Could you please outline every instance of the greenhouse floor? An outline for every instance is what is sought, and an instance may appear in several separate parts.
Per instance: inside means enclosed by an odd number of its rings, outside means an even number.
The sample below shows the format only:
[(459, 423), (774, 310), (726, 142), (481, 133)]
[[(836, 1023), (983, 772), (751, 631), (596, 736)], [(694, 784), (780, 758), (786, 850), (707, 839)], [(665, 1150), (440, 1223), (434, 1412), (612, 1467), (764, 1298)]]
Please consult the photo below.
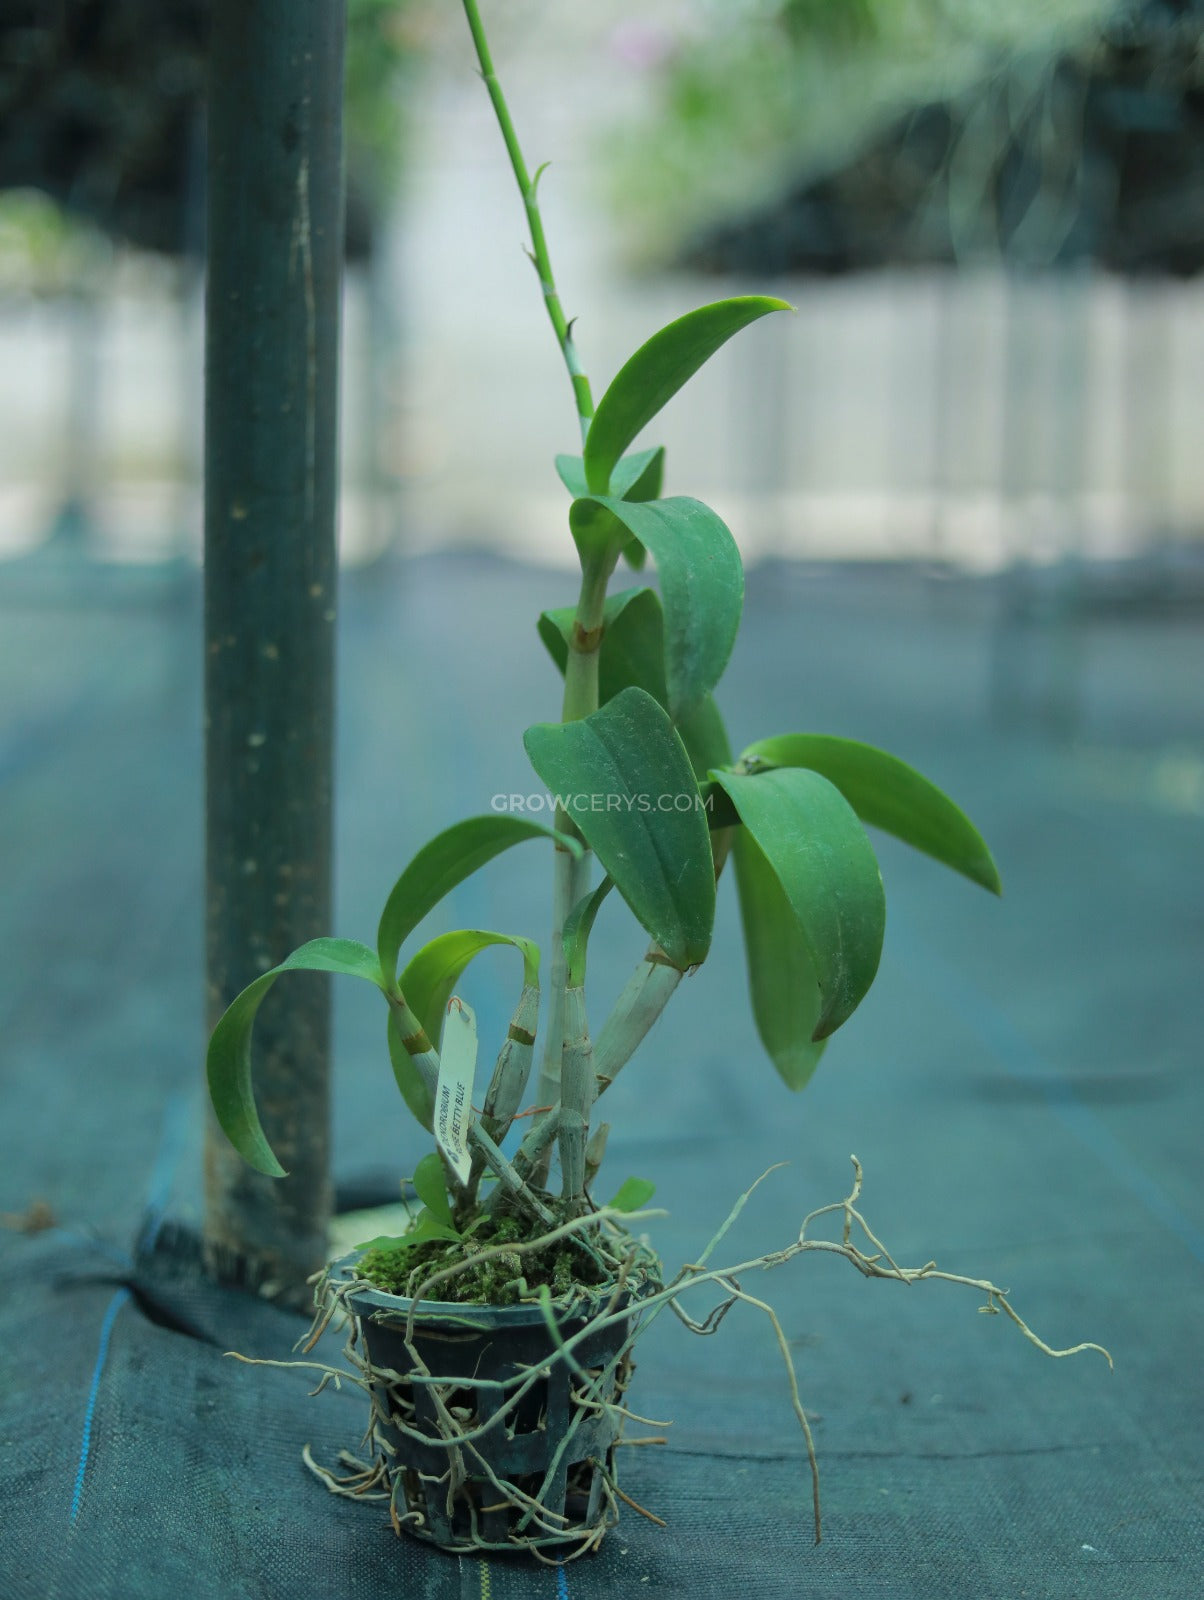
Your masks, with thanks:
[[(669, 1266), (696, 1258), (743, 1190), (776, 1161), (722, 1248), (734, 1263), (793, 1241), (804, 1213), (847, 1194), (854, 1151), (866, 1170), (862, 1210), (895, 1258), (1001, 1284), (1038, 1335), (1059, 1348), (1094, 1339), (1113, 1353), (1048, 1360), (971, 1287), (869, 1283), (838, 1259), (802, 1258), (744, 1285), (776, 1306), (816, 1437), (824, 1510), (824, 1542), (814, 1545), (806, 1455), (772, 1326), (743, 1305), (708, 1339), (662, 1317), (642, 1342), (632, 1404), (669, 1442), (623, 1452), (622, 1487), (664, 1527), (629, 1509), (599, 1553), (558, 1571), (526, 1560), (451, 1558), (393, 1536), (384, 1510), (330, 1497), (301, 1464), (358, 1445), (367, 1415), (352, 1387), (310, 1398), (315, 1374), (236, 1364), (224, 1351), (287, 1360), (302, 1323), (252, 1297), (207, 1286), (193, 1266), (199, 1191), (202, 915), (199, 590), (195, 572), (57, 569), (33, 561), (0, 569), (0, 753), (3, 1082), (0, 1594), (7, 1600), (259, 1596), (306, 1600), (631, 1596), (919, 1600), (1197, 1600), (1204, 1591), (1204, 1475), (1199, 1358), (1204, 1299), (1200, 992), (1204, 946), (1204, 630), (1201, 612), (1086, 591), (1023, 607), (1006, 585), (906, 569), (766, 566), (750, 574), (745, 630), (720, 696), (735, 743), (807, 727), (884, 743), (944, 785), (979, 823), (1000, 862), (1006, 898), (997, 902), (890, 840), (880, 850), (891, 915), (879, 983), (798, 1098), (781, 1087), (751, 1030), (731, 886), (723, 888), (714, 952), (609, 1096), (611, 1178), (652, 1177), (666, 1217), (648, 1226)], [(556, 715), (556, 681), (532, 627), (537, 610), (570, 599), (569, 578), (461, 555), (347, 574), (342, 607), (336, 933), (371, 941), (382, 898), (413, 850), (441, 825), (536, 787), (520, 748), (523, 726)], [(389, 1199), (426, 1148), (392, 1087), (379, 1010), (353, 986), (336, 992), (336, 1169), (344, 1200)], [(537, 855), (515, 852), (452, 897), (443, 923), (545, 935), (547, 887)], [(479, 963), (466, 990), (484, 1031), (505, 1025), (516, 977), (502, 956)], [(603, 991), (616, 992), (641, 945), (619, 906), (606, 912), (620, 950), (590, 962)]]

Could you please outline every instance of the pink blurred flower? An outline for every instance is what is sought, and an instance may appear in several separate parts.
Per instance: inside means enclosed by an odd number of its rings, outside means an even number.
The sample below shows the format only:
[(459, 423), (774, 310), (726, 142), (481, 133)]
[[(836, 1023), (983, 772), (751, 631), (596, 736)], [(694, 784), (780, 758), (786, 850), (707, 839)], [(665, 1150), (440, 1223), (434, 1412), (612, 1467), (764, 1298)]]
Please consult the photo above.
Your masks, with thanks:
[(629, 19), (617, 24), (610, 35), (609, 46), (611, 53), (625, 64), (639, 71), (652, 71), (662, 66), (677, 50), (679, 42), (668, 29), (658, 24)]

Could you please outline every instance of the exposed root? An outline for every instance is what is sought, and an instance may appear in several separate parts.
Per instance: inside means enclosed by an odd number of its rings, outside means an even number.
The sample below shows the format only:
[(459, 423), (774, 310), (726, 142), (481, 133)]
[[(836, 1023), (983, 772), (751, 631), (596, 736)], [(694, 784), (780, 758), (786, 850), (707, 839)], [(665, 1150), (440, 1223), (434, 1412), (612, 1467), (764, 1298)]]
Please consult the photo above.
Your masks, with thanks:
[[(306, 1444), (302, 1451), (302, 1459), (307, 1468), (335, 1495), (364, 1500), (390, 1501), (391, 1493), (388, 1484), (387, 1466), (383, 1460), (370, 1465), (359, 1462), (346, 1451), (340, 1451), (338, 1460), (354, 1469), (349, 1475), (339, 1476), (313, 1459), (310, 1446)], [(387, 1486), (382, 1489), (378, 1487), (383, 1483)]]
[[(745, 1301), (766, 1314), (772, 1324), (787, 1373), (792, 1406), (803, 1433), (811, 1471), (815, 1542), (821, 1542), (822, 1528), (818, 1463), (809, 1422), (803, 1407), (788, 1342), (773, 1307), (742, 1290), (736, 1275), (776, 1267), (808, 1250), (841, 1255), (867, 1277), (885, 1278), (909, 1284), (923, 1280), (943, 1281), (974, 1288), (988, 1297), (979, 1312), (995, 1315), (1002, 1311), (1041, 1352), (1059, 1359), (1091, 1350), (1103, 1355), (1112, 1369), (1112, 1357), (1104, 1347), (1087, 1341), (1065, 1349), (1055, 1349), (1036, 1335), (1007, 1299), (1008, 1292), (987, 1280), (941, 1271), (932, 1260), (918, 1268), (901, 1268), (856, 1207), (863, 1184), (862, 1166), (854, 1154), (851, 1158), (854, 1171), (853, 1187), (846, 1199), (813, 1210), (803, 1219), (797, 1239), (787, 1247), (724, 1269), (703, 1270), (704, 1265), (738, 1216), (753, 1190), (774, 1168), (770, 1168), (740, 1199), (697, 1263), (685, 1265), (664, 1291), (649, 1302), (649, 1322), (667, 1302), (690, 1330), (702, 1334), (714, 1333), (735, 1301)], [(711, 1281), (728, 1293), (701, 1323), (689, 1317), (678, 1303), (678, 1296), (685, 1288)], [(816, 1219), (839, 1212), (843, 1219), (841, 1241), (807, 1238), (807, 1230)], [(875, 1253), (868, 1254), (853, 1242), (852, 1231), (855, 1223)]]
[[(235, 1351), (227, 1351), (224, 1355), (243, 1364), (291, 1369), (307, 1369), (320, 1371), (323, 1375), (316, 1388), (310, 1391), (311, 1397), (318, 1396), (331, 1382), (338, 1391), (343, 1381), (349, 1381), (367, 1389), (367, 1384), (363, 1379), (352, 1376), (342, 1369), (333, 1367), (321, 1362), (305, 1361), (289, 1361), (264, 1358), (252, 1358)], [(306, 1348), (312, 1348), (307, 1342)]]
[(770, 1320), (787, 1372), (792, 1406), (804, 1436), (812, 1478), (812, 1499), (816, 1543), (821, 1542), (822, 1529), (818, 1463), (811, 1428), (800, 1397), (796, 1375), (787, 1340), (776, 1313), (768, 1303), (742, 1291), (732, 1278), (726, 1278), (725, 1282), (731, 1287), (734, 1297), (762, 1311)]
[[(364, 1329), (352, 1306), (357, 1293), (375, 1287), (367, 1280), (318, 1280), (315, 1323), (303, 1346), (307, 1351), (337, 1316), (345, 1316), (350, 1329), (344, 1355), (358, 1384), (371, 1395), (371, 1417), (365, 1441), (373, 1458), (369, 1465), (345, 1454), (339, 1459), (351, 1473), (330, 1472), (306, 1454), (306, 1465), (330, 1491), (345, 1497), (388, 1502), (394, 1529), (433, 1538), (432, 1521), (443, 1526), (437, 1541), (445, 1548), (482, 1552), (519, 1549), (556, 1564), (594, 1550), (619, 1517), (611, 1454), (627, 1416), (621, 1399), (630, 1380), (641, 1294), (662, 1287), (655, 1258), (645, 1245), (624, 1232), (616, 1214), (605, 1210), (562, 1223), (549, 1235), (485, 1249), (427, 1273), (419, 1287), (427, 1305), (374, 1314), (373, 1321), (402, 1341), (404, 1372), (373, 1364), (363, 1343)], [(607, 1259), (609, 1283), (553, 1301), (547, 1285), (531, 1290), (520, 1276), (521, 1299), (540, 1307), (548, 1330), (549, 1358), (534, 1365), (509, 1368), (505, 1377), (476, 1372), (448, 1377), (446, 1357), (433, 1372), (421, 1313), (431, 1306), (429, 1292), (501, 1251), (533, 1251), (589, 1231), (591, 1247)], [(536, 1477), (505, 1468), (506, 1440), (531, 1431), (533, 1405), (538, 1408), (538, 1432), (543, 1432), (551, 1385), (558, 1382), (567, 1389), (568, 1425), (562, 1437), (548, 1440), (549, 1449)], [(451, 1339), (483, 1332), (471, 1306), (440, 1302), (439, 1325)], [(603, 1464), (577, 1441), (588, 1421), (596, 1439), (599, 1419), (610, 1441)], [(581, 1346), (603, 1326), (615, 1328), (607, 1359), (586, 1355)], [(325, 1384), (333, 1370), (318, 1361), (271, 1363), (320, 1370)], [(588, 1498), (590, 1512), (583, 1520), (580, 1497), (571, 1513), (565, 1507), (565, 1495)], [(434, 1452), (445, 1464), (439, 1472), (418, 1469)]]
[[(342, 1473), (331, 1472), (303, 1451), (305, 1465), (333, 1494), (388, 1504), (392, 1525), (461, 1552), (524, 1551), (557, 1566), (595, 1549), (618, 1518), (619, 1501), (660, 1527), (665, 1523), (618, 1488), (613, 1452), (621, 1446), (665, 1443), (663, 1436), (623, 1439), (624, 1423), (666, 1426), (623, 1405), (637, 1338), (667, 1307), (695, 1334), (712, 1335), (736, 1303), (748, 1304), (769, 1319), (785, 1367), (791, 1406), (802, 1431), (810, 1470), (815, 1540), (822, 1536), (819, 1466), (787, 1337), (773, 1306), (742, 1287), (742, 1276), (777, 1267), (808, 1251), (840, 1255), (865, 1276), (902, 1282), (941, 1281), (969, 1287), (986, 1296), (981, 1313), (1006, 1316), (1037, 1349), (1056, 1359), (1094, 1349), (1113, 1365), (1105, 1348), (1089, 1341), (1059, 1350), (1039, 1338), (1009, 1302), (1008, 1291), (987, 1280), (939, 1270), (933, 1260), (917, 1268), (900, 1265), (858, 1210), (864, 1174), (855, 1155), (853, 1185), (845, 1199), (808, 1212), (794, 1241), (781, 1249), (722, 1268), (707, 1265), (768, 1170), (737, 1201), (701, 1256), (664, 1283), (649, 1247), (626, 1232), (626, 1225), (661, 1212), (616, 1213), (607, 1209), (568, 1220), (542, 1235), (473, 1250), (420, 1276), (411, 1305), (394, 1313), (376, 1309), (371, 1322), (401, 1338), (407, 1367), (404, 1372), (374, 1365), (363, 1343), (364, 1328), (352, 1305), (356, 1295), (375, 1286), (370, 1280), (317, 1278), (315, 1322), (301, 1346), (308, 1353), (336, 1316), (347, 1321), (346, 1371), (315, 1361), (264, 1361), (251, 1364), (312, 1369), (324, 1374), (314, 1393), (344, 1377), (371, 1395), (371, 1417), (364, 1441), (370, 1461), (341, 1452)], [(546, 1280), (531, 1288), (521, 1274), (512, 1279), (519, 1301), (540, 1307), (548, 1333), (548, 1355), (533, 1366), (513, 1366), (508, 1376), (433, 1372), (417, 1343), (422, 1338), (467, 1339), (485, 1330), (468, 1305), (437, 1304), (439, 1336), (424, 1328), (420, 1299), (432, 1311), (431, 1291), (501, 1255), (527, 1256), (571, 1238), (606, 1266), (607, 1282), (554, 1299)], [(545, 1431), (553, 1383), (567, 1389), (568, 1426), (536, 1476), (500, 1466), (515, 1435)], [(722, 1296), (702, 1319), (687, 1313), (680, 1296), (705, 1284), (713, 1284)], [(577, 1441), (601, 1419), (610, 1442), (602, 1457)], [(814, 1222), (840, 1214), (840, 1238), (809, 1238)], [(596, 1366), (597, 1335), (613, 1329), (612, 1354)], [(434, 1453), (444, 1463), (438, 1472), (420, 1467)]]
[(659, 1527), (663, 1528), (669, 1525), (666, 1521), (642, 1506), (620, 1488), (617, 1483), (611, 1479), (610, 1486), (619, 1499), (639, 1514)]

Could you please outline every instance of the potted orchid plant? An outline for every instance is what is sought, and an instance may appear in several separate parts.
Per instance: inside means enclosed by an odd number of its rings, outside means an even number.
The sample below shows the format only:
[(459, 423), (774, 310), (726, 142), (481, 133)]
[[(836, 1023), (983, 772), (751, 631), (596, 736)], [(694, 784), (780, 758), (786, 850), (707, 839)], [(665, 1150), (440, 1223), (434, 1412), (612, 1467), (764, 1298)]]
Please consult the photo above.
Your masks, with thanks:
[[(843, 1217), (840, 1241), (799, 1237), (771, 1259), (714, 1269), (705, 1257), (671, 1277), (635, 1225), (646, 1217), (652, 1183), (629, 1178), (602, 1204), (603, 1100), (687, 975), (708, 960), (721, 872), (735, 870), (753, 1014), (768, 1057), (789, 1090), (806, 1086), (831, 1036), (851, 1018), (874, 980), (884, 935), (884, 889), (867, 825), (886, 830), (994, 894), (1000, 879), (984, 839), (955, 803), (895, 755), (834, 735), (787, 731), (733, 749), (714, 696), (740, 627), (744, 579), (736, 540), (717, 514), (697, 499), (663, 493), (664, 450), (640, 439), (674, 395), (724, 343), (758, 320), (790, 310), (780, 299), (746, 295), (699, 307), (663, 328), (632, 354), (596, 403), (557, 292), (537, 198), (491, 58), (476, 0), (462, 3), (529, 222), (531, 256), (571, 384), (582, 449), (555, 458), (581, 574), (577, 604), (540, 614), (537, 632), (564, 685), (561, 720), (528, 727), (522, 738), (533, 769), (556, 801), (550, 825), (504, 809), (455, 823), (418, 850), (387, 895), (373, 946), (331, 937), (307, 943), (242, 991), (215, 1027), (208, 1050), (209, 1091), (222, 1129), (253, 1168), (282, 1173), (255, 1110), (251, 1034), (259, 1003), (280, 977), (297, 969), (353, 975), (377, 989), (388, 1013), (388, 1049), (397, 1086), (429, 1147), (412, 1172), (420, 1208), (403, 1234), (372, 1239), (328, 1270), (319, 1285), (318, 1330), (341, 1310), (350, 1322), (349, 1355), (371, 1399), (373, 1456), (346, 1476), (309, 1463), (334, 1491), (386, 1502), (395, 1527), (454, 1551), (516, 1549), (560, 1559), (595, 1548), (626, 1499), (614, 1468), (636, 1336), (658, 1314), (687, 1287), (710, 1281), (723, 1295), (705, 1330), (742, 1298), (737, 1274), (817, 1247), (837, 1251), (868, 1275), (971, 1282), (1040, 1345), (993, 1284), (897, 1265), (879, 1248), (858, 1212), (860, 1169), (849, 1197), (812, 1215)], [(528, 930), (453, 930), (412, 949), (414, 930), (453, 888), (512, 846), (536, 843), (531, 862), (551, 871), (551, 936), (542, 950)], [(590, 1027), (587, 964), (592, 937), (623, 902), (647, 935), (646, 953), (595, 1034)], [(514, 1013), (484, 1075), (467, 975), (475, 956), (498, 944), (514, 948), (522, 968)], [(651, 559), (659, 584), (616, 585), (616, 573)], [(791, 1391), (814, 1470), (810, 1433), (791, 1373)]]

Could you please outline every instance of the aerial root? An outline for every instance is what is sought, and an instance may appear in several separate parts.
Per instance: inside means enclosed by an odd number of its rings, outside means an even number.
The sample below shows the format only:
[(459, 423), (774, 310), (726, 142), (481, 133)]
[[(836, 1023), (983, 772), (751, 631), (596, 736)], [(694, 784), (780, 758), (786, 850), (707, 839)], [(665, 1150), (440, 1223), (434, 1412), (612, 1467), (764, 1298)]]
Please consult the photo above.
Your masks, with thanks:
[(666, 1521), (641, 1505), (619, 1487), (613, 1476), (602, 1463), (595, 1463), (606, 1479), (611, 1489), (618, 1498), (636, 1512), (662, 1529), (668, 1525)]
[(306, 1466), (332, 1494), (348, 1498), (379, 1501), (388, 1501), (391, 1497), (389, 1488), (379, 1489), (380, 1484), (387, 1481), (387, 1471), (382, 1461), (371, 1465), (356, 1461), (348, 1452), (340, 1451), (338, 1460), (343, 1464), (352, 1466), (354, 1470), (350, 1474), (339, 1476), (313, 1459), (310, 1445), (306, 1443), (302, 1451), (302, 1460)]
[[(636, 1331), (631, 1331), (611, 1359), (599, 1368), (584, 1368), (573, 1351), (600, 1326), (638, 1318), (638, 1305), (623, 1310), (619, 1303), (625, 1292), (642, 1286), (655, 1259), (643, 1243), (622, 1237), (611, 1226), (604, 1245), (613, 1262), (613, 1283), (575, 1308), (587, 1312), (582, 1329), (565, 1339), (548, 1306), (552, 1345), (548, 1361), (520, 1369), (500, 1385), (482, 1378), (434, 1375), (413, 1340), (414, 1309), (392, 1321), (403, 1336), (410, 1367), (404, 1374), (371, 1366), (350, 1301), (356, 1290), (371, 1287), (365, 1281), (319, 1282), (314, 1326), (304, 1343), (308, 1350), (340, 1311), (346, 1316), (348, 1331), (344, 1355), (354, 1381), (370, 1395), (370, 1419), (365, 1441), (371, 1463), (341, 1452), (338, 1473), (316, 1462), (307, 1446), (302, 1456), (306, 1466), (330, 1492), (349, 1498), (388, 1504), (394, 1532), (421, 1531), (429, 1520), (407, 1496), (406, 1480), (422, 1484), (421, 1494), (438, 1494), (450, 1516), (456, 1505), (468, 1504), (469, 1533), (457, 1547), (482, 1553), (519, 1549), (557, 1566), (595, 1549), (618, 1518), (618, 1494), (612, 1470), (598, 1469), (599, 1519), (588, 1527), (574, 1526), (571, 1516), (544, 1503), (580, 1429), (587, 1419), (612, 1412), (618, 1436), (626, 1419), (662, 1425), (629, 1412), (621, 1402), (633, 1369), (630, 1354)], [(538, 1486), (511, 1481), (490, 1459), (483, 1437), (508, 1419), (526, 1395), (562, 1361), (571, 1377), (569, 1430), (555, 1450)], [(447, 1469), (438, 1476), (405, 1467), (398, 1456), (398, 1445), (407, 1440), (446, 1451)], [(451, 1401), (452, 1392), (487, 1388), (503, 1391), (503, 1403), (482, 1419)], [(508, 1510), (512, 1513), (506, 1539), (485, 1538), (479, 1519), (488, 1511)], [(317, 1361), (264, 1363), (321, 1370), (324, 1385), (334, 1370)], [(421, 1421), (413, 1399), (418, 1389), (427, 1394), (434, 1418)], [(600, 1220), (598, 1214), (574, 1220), (557, 1231), (561, 1236)], [(484, 1497), (467, 1493), (470, 1479), (486, 1488)], [(452, 1275), (445, 1270), (423, 1285), (428, 1294), (434, 1280)], [(472, 1306), (463, 1306), (464, 1320), (471, 1327)]]
[[(1055, 1360), (1093, 1350), (1114, 1365), (1107, 1349), (1090, 1341), (1059, 1350), (1039, 1337), (1009, 1302), (1008, 1291), (988, 1280), (943, 1271), (931, 1260), (918, 1267), (901, 1266), (858, 1209), (863, 1183), (862, 1165), (853, 1155), (853, 1183), (846, 1198), (808, 1212), (794, 1241), (783, 1248), (722, 1268), (707, 1265), (769, 1169), (738, 1199), (698, 1260), (685, 1264), (668, 1284), (660, 1281), (649, 1246), (625, 1233), (625, 1226), (660, 1212), (612, 1213), (609, 1208), (571, 1220), (537, 1240), (512, 1242), (503, 1248), (519, 1254), (593, 1226), (597, 1231), (585, 1243), (607, 1262), (613, 1278), (604, 1295), (552, 1303), (518, 1279), (523, 1295), (541, 1306), (549, 1331), (550, 1355), (538, 1365), (520, 1369), (499, 1385), (505, 1398), (484, 1421), (448, 1402), (453, 1391), (480, 1390), (485, 1379), (433, 1376), (414, 1343), (415, 1305), (392, 1323), (403, 1334), (412, 1369), (404, 1374), (371, 1366), (350, 1301), (356, 1291), (374, 1286), (364, 1280), (333, 1282), (327, 1273), (317, 1279), (315, 1321), (302, 1346), (308, 1353), (338, 1314), (349, 1328), (343, 1354), (351, 1372), (314, 1361), (255, 1360), (229, 1352), (248, 1364), (318, 1370), (323, 1376), (314, 1393), (344, 1377), (369, 1393), (371, 1416), (364, 1439), (371, 1461), (340, 1452), (341, 1474), (320, 1465), (305, 1446), (304, 1464), (330, 1492), (348, 1498), (387, 1503), (394, 1532), (425, 1527), (423, 1511), (407, 1506), (405, 1482), (416, 1475), (398, 1461), (397, 1437), (447, 1451), (447, 1469), (437, 1477), (418, 1472), (417, 1480), (444, 1489), (448, 1514), (471, 1480), (487, 1483), (497, 1499), (479, 1509), (468, 1496), (470, 1534), (453, 1548), (479, 1552), (524, 1550), (546, 1564), (561, 1565), (595, 1549), (618, 1517), (619, 1501), (660, 1527), (664, 1521), (620, 1490), (611, 1460), (589, 1459), (602, 1500), (597, 1524), (583, 1529), (545, 1503), (580, 1426), (587, 1418), (609, 1413), (615, 1423), (614, 1446), (664, 1444), (664, 1436), (624, 1439), (624, 1423), (668, 1426), (629, 1410), (622, 1402), (633, 1369), (632, 1350), (638, 1338), (666, 1308), (696, 1335), (713, 1335), (735, 1304), (747, 1304), (768, 1318), (786, 1371), (791, 1406), (803, 1436), (810, 1470), (815, 1541), (822, 1540), (819, 1465), (785, 1329), (773, 1307), (741, 1286), (743, 1275), (775, 1268), (808, 1251), (839, 1255), (866, 1277), (903, 1282), (939, 1281), (971, 1288), (986, 1297), (980, 1313), (1006, 1316), (1037, 1349)], [(503, 1476), (480, 1446), (486, 1434), (504, 1428), (524, 1397), (562, 1362), (570, 1375), (570, 1422), (534, 1493)], [(574, 1352), (585, 1340), (621, 1322), (629, 1328), (619, 1349), (602, 1367), (586, 1369)], [(493, 1246), (428, 1276), (419, 1287), (424, 1299), (436, 1285), (500, 1252)], [(711, 1284), (722, 1296), (704, 1317), (692, 1316), (681, 1303), (683, 1293)], [(516, 1520), (505, 1540), (483, 1538), (479, 1516), (509, 1508)], [(814, 1222), (840, 1214), (840, 1238), (809, 1237)], [(421, 1427), (414, 1396), (420, 1388), (429, 1396), (436, 1416)], [(587, 1313), (582, 1328), (565, 1338), (558, 1322), (566, 1312)], [(471, 1327), (472, 1306), (464, 1305), (464, 1320)], [(629, 1287), (633, 1296), (626, 1306), (620, 1303)]]
[[(742, 1210), (756, 1187), (776, 1168), (770, 1167), (739, 1199), (697, 1263), (687, 1263), (650, 1305), (663, 1298), (691, 1331), (701, 1334), (713, 1334), (736, 1301), (744, 1302), (763, 1312), (770, 1320), (786, 1370), (792, 1407), (804, 1436), (812, 1480), (813, 1517), (816, 1543), (822, 1538), (819, 1472), (811, 1429), (801, 1398), (789, 1344), (773, 1307), (742, 1289), (737, 1277), (752, 1271), (773, 1269), (811, 1250), (842, 1256), (866, 1277), (888, 1279), (909, 1285), (921, 1281), (941, 1281), (973, 1288), (986, 1296), (986, 1303), (978, 1309), (985, 1314), (1005, 1314), (1042, 1353), (1058, 1359), (1090, 1351), (1100, 1353), (1112, 1368), (1112, 1355), (1101, 1345), (1086, 1341), (1065, 1349), (1054, 1348), (1039, 1337), (1012, 1306), (1006, 1290), (987, 1280), (939, 1270), (934, 1260), (916, 1268), (901, 1267), (856, 1207), (863, 1187), (863, 1169), (855, 1155), (851, 1157), (854, 1174), (851, 1190), (843, 1200), (820, 1207), (805, 1215), (796, 1240), (788, 1246), (727, 1268), (707, 1269), (705, 1265)], [(676, 1301), (679, 1294), (704, 1283), (713, 1284), (726, 1295), (701, 1321), (691, 1318)], [(838, 1213), (842, 1216), (840, 1240), (808, 1238), (808, 1230), (815, 1220)], [(871, 1248), (868, 1252), (853, 1241), (855, 1226)]]

